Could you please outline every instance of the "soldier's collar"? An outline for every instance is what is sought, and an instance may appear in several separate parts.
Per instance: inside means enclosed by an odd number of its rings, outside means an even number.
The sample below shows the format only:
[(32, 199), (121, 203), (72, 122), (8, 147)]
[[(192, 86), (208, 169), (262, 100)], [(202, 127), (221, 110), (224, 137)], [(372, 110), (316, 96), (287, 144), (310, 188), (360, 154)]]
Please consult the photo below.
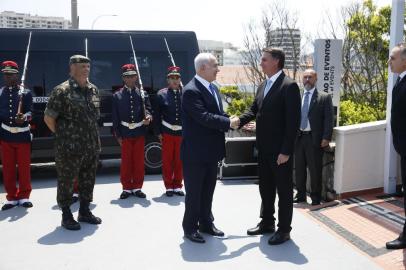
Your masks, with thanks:
[(179, 89), (169, 89), (176, 93), (177, 93), (182, 91)]
[(131, 88), (126, 85), (124, 85), (125, 89), (127, 89), (127, 91), (131, 93), (133, 91), (134, 89), (134, 91), (138, 89), (136, 86), (133, 88)]
[[(70, 86), (74, 88), (81, 88), (76, 80), (72, 77), (70, 77), (69, 82)], [(87, 80), (86, 84), (84, 88), (85, 89), (89, 89), (91, 88), (90, 85), (89, 81)]]

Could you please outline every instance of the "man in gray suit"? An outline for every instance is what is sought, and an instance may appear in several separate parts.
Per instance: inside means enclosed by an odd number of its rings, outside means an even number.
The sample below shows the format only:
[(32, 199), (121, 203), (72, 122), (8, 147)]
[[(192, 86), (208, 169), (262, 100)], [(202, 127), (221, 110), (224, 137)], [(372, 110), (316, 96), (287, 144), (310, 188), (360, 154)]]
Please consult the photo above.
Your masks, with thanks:
[(333, 109), (332, 100), (330, 95), (316, 89), (317, 73), (312, 69), (306, 69), (303, 74), (303, 78), (304, 92), (302, 98), (301, 121), (300, 128), (295, 149), (295, 174), (297, 194), (294, 200), (295, 203), (306, 202), (306, 190), (307, 168), (309, 168), (311, 184), (311, 193), (312, 205), (319, 205), (321, 200), (322, 178), (322, 161), (324, 149), (328, 146), (332, 136), (333, 126)]

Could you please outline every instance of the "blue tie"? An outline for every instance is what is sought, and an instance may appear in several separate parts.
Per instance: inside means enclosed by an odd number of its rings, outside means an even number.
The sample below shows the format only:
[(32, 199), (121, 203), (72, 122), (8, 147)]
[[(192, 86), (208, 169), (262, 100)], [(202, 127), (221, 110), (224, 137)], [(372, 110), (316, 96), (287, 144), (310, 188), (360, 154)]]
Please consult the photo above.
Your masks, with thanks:
[(301, 111), (301, 118), (300, 129), (302, 130), (306, 129), (308, 122), (308, 117), (309, 105), (309, 101), (310, 91), (306, 91), (305, 95), (304, 100)]
[(264, 93), (264, 98), (265, 98), (269, 91), (272, 85), (272, 80), (268, 79), (267, 82)]
[(213, 84), (210, 83), (209, 86), (210, 91), (214, 98), (218, 107), (219, 107), (218, 100), (217, 102), (217, 97), (215, 92), (215, 88)]

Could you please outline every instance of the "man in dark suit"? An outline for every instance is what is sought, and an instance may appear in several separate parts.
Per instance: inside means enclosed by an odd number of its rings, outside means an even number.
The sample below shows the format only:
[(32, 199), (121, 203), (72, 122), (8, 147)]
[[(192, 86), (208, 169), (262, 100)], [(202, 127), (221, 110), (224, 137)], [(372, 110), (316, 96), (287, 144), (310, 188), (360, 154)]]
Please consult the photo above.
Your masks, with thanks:
[(206, 53), (202, 53), (196, 56), (195, 61), (196, 76), (184, 87), (182, 98), (182, 133), (181, 156), (183, 164), (183, 171), (186, 194), (185, 201), (185, 211), (182, 225), (184, 231), (185, 237), (194, 242), (203, 243), (206, 241), (198, 231), (215, 236), (224, 236), (223, 232), (215, 227), (213, 223), (214, 218), (211, 211), (213, 195), (217, 178), (217, 169), (218, 163), (225, 155), (225, 137), (224, 132), (228, 131), (231, 127), (238, 127), (239, 123), (238, 117), (229, 118), (224, 112), (220, 95), (216, 86), (212, 83), (216, 78), (217, 73), (219, 72), (217, 60), (213, 55)]
[(333, 109), (332, 100), (330, 95), (316, 89), (317, 73), (312, 69), (306, 69), (303, 74), (303, 78), (304, 92), (302, 98), (302, 104), (300, 130), (298, 136), (295, 149), (295, 174), (297, 194), (294, 200), (295, 203), (306, 202), (306, 191), (307, 169), (309, 167), (311, 182), (311, 193), (312, 205), (319, 205), (321, 200), (322, 180), (322, 161), (324, 150), (329, 144), (331, 140), (333, 128)]
[[(406, 44), (402, 43), (397, 45), (392, 49), (388, 63), (392, 72), (399, 74), (399, 75), (393, 89), (392, 94), (391, 119), (391, 127), (393, 138), (393, 144), (396, 151), (401, 156), (401, 173), (403, 190), (404, 204), (404, 208), (406, 212), (406, 105), (406, 63)], [(406, 247), (406, 223), (403, 228), (403, 231), (397, 239), (386, 243), (387, 249), (402, 249)]]
[(279, 197), (278, 222), (278, 229), (267, 242), (271, 245), (280, 244), (290, 239), (291, 224), (293, 209), (292, 157), (295, 141), (298, 131), (300, 120), (301, 97), (298, 85), (283, 72), (285, 57), (283, 50), (276, 48), (265, 48), (261, 60), (261, 68), (268, 78), (258, 87), (255, 99), (250, 109), (240, 117), (240, 127), (256, 118), (256, 139), (258, 151), (259, 167), (259, 189), (262, 201), (261, 214), (262, 221), (254, 228), (247, 230), (248, 236), (275, 232), (274, 206), (276, 191)]

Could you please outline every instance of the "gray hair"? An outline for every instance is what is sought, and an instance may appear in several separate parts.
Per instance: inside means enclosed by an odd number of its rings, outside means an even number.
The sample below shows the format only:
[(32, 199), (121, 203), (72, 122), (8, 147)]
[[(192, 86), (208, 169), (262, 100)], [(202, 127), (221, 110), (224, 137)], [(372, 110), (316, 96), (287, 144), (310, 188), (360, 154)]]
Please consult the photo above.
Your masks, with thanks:
[(212, 60), (217, 60), (216, 58), (213, 54), (209, 53), (200, 53), (195, 57), (194, 62), (196, 72), (201, 69), (202, 66), (207, 64)]

